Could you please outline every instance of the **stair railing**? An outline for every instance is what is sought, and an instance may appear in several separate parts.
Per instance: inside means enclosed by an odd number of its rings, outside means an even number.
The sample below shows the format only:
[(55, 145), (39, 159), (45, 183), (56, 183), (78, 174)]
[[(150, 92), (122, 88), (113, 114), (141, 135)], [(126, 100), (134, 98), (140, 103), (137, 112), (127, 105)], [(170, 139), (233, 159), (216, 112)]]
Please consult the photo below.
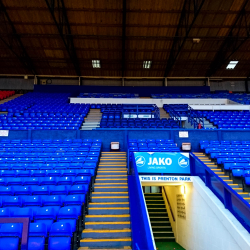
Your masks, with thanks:
[(131, 222), (132, 244), (132, 249), (139, 249), (143, 250), (146, 249), (155, 250), (156, 248), (154, 242), (153, 234), (151, 228), (150, 222), (148, 214), (141, 184), (138, 173), (134, 155), (132, 156), (131, 171), (131, 175), (128, 175), (128, 188), (129, 192), (130, 214)]
[(201, 126), (201, 128), (204, 128), (204, 117), (200, 117), (196, 111), (191, 107), (188, 104), (188, 120), (191, 124), (192, 125), (194, 126), (194, 129), (198, 129), (199, 123)]
[(166, 192), (164, 186), (161, 188), (164, 190), (164, 194), (165, 194), (168, 205), (172, 216), (174, 223), (175, 221), (175, 219), (172, 208), (170, 203)]
[[(177, 121), (178, 124), (180, 128), (182, 127), (181, 124), (182, 119), (178, 112), (173, 109), (170, 105), (166, 105), (165, 103), (164, 108), (168, 113), (169, 113), (170, 117), (174, 119), (176, 121)], [(166, 110), (165, 108), (166, 106)]]
[(208, 167), (197, 157), (192, 153), (190, 153), (191, 174), (195, 176), (199, 176), (205, 184), (217, 197), (224, 205), (226, 209), (227, 209), (233, 214), (246, 230), (250, 233), (250, 204), (230, 186), (214, 172)]

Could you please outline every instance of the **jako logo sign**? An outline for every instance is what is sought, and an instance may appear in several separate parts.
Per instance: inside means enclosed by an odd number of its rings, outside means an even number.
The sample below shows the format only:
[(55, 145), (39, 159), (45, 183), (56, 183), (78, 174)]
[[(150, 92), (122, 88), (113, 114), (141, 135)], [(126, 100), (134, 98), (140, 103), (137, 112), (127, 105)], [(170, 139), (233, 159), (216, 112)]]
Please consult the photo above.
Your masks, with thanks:
[(144, 157), (142, 156), (137, 156), (135, 160), (136, 160), (136, 165), (139, 167), (141, 167), (145, 165), (146, 161)]
[(180, 167), (185, 168), (189, 166), (189, 160), (183, 157), (181, 157), (178, 159), (178, 163)]

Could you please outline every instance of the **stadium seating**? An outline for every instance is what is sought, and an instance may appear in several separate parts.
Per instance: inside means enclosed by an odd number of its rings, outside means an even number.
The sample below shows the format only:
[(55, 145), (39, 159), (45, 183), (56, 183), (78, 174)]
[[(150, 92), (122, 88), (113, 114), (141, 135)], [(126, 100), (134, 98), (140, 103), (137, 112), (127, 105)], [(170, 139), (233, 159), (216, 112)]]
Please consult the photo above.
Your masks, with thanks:
[(200, 99), (206, 98), (204, 99), (210, 98), (214, 98), (221, 99), (219, 98), (225, 99), (229, 99), (235, 102), (237, 102), (243, 104), (250, 104), (250, 99), (248, 94), (246, 93), (234, 93), (223, 92), (219, 93), (208, 93), (190, 94), (170, 94), (166, 93), (160, 94), (152, 94), (151, 97), (155, 99), (169, 98), (172, 99), (179, 99), (183, 98), (187, 99), (202, 98)]
[(238, 183), (243, 185), (245, 190), (250, 191), (250, 141), (201, 141), (200, 144), (201, 149), (214, 161), (223, 169), (225, 173), (228, 173), (231, 177), (233, 179)]
[(2, 100), (12, 96), (15, 95), (15, 91), (0, 91), (0, 100)]
[(0, 105), (0, 111), (6, 112), (7, 110), (8, 114), (0, 115), (0, 129), (9, 130), (30, 130), (53, 129), (74, 130), (79, 129), (84, 121), (84, 117), (86, 117), (90, 109), (90, 105), (80, 104), (70, 104), (68, 101), (68, 97), (72, 94), (68, 93), (43, 93), (36, 92), (23, 95), (15, 99)]
[[(67, 139), (63, 140), (0, 140), (0, 162), (0, 217), (25, 217), (30, 219), (30, 228), (28, 245), (30, 249), (60, 249), (77, 249), (77, 232), (82, 231), (84, 223), (82, 217), (86, 205), (89, 199), (93, 181), (93, 177), (96, 173), (96, 168), (99, 161), (101, 148), (101, 140), (79, 139)], [(10, 229), (8, 224), (4, 224), (0, 229), (0, 242), (10, 249), (17, 249), (20, 244), (21, 232), (20, 224), (13, 224), (14, 230)]]
[(250, 129), (250, 112), (248, 111), (200, 111), (198, 112), (199, 116), (200, 116), (205, 118), (215, 125), (219, 129), (234, 129), (232, 130), (239, 129)]
[(81, 93), (77, 96), (83, 98), (138, 98), (139, 96), (138, 94), (122, 93)]

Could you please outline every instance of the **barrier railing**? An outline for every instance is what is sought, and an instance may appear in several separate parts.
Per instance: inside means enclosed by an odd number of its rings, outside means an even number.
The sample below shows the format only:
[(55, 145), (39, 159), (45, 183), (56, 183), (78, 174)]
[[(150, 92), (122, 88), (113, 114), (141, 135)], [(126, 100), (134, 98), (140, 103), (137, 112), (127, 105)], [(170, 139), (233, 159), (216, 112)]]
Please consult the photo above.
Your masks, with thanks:
[(190, 156), (190, 160), (191, 170), (192, 175), (199, 176), (203, 180), (205, 184), (218, 198), (224, 205), (226, 209), (228, 209), (238, 220), (246, 230), (250, 233), (250, 204), (245, 200), (234, 190), (216, 174), (208, 167), (193, 154), (191, 152)]
[(132, 249), (141, 250), (155, 250), (154, 240), (152, 235), (151, 228), (148, 215), (144, 197), (136, 165), (134, 156), (133, 155), (131, 166), (131, 175), (128, 176), (128, 187), (129, 191), (130, 209), (131, 224), (132, 238)]
[(177, 121), (178, 124), (180, 128), (182, 127), (181, 123), (182, 119), (178, 112), (177, 112), (169, 105), (164, 105), (165, 112), (166, 111), (169, 113), (170, 117)]
[(188, 106), (188, 120), (191, 124), (192, 125), (194, 126), (194, 129), (198, 129), (199, 124), (200, 124), (202, 129), (204, 129), (204, 117), (200, 117), (198, 114), (192, 107)]

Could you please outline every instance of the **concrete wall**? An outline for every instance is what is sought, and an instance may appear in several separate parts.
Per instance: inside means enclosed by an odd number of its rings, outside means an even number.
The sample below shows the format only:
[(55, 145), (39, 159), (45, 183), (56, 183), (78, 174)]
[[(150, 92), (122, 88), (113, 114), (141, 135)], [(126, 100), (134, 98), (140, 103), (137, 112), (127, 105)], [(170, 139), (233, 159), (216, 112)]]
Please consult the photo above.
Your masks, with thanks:
[(221, 91), (219, 90), (227, 91), (240, 92), (244, 92), (246, 91), (245, 86), (245, 81), (229, 81), (215, 82), (211, 81), (210, 84), (210, 90), (213, 91)]
[[(250, 235), (228, 210), (224, 208), (224, 206), (210, 190), (205, 185), (199, 177), (193, 177), (193, 183), (186, 183), (186, 219), (178, 218), (177, 216), (176, 195), (181, 193), (181, 186), (164, 186), (171, 204), (172, 209), (173, 209), (176, 221), (175, 223), (171, 222), (176, 237), (176, 241), (187, 250), (250, 250)], [(168, 208), (169, 217), (171, 217), (169, 209)]]
[(15, 78), (0, 78), (0, 90), (33, 90), (34, 88), (34, 79), (28, 79), (26, 80), (22, 78), (23, 79)]

